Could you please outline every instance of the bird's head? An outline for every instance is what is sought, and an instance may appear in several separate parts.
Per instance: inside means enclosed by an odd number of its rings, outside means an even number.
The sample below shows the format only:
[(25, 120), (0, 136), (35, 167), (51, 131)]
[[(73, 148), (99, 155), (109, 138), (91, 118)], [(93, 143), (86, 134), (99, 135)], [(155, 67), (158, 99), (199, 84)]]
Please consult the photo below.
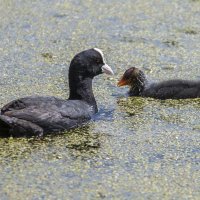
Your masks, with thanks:
[(114, 74), (112, 69), (111, 68), (111, 67), (106, 64), (103, 52), (99, 49), (98, 48), (94, 48), (92, 49), (86, 50), (79, 53), (72, 59), (69, 70), (69, 73), (76, 74), (83, 77), (88, 77), (92, 78), (100, 74), (105, 73), (111, 75), (113, 75)]
[(142, 78), (141, 76), (143, 75), (142, 71), (135, 67), (130, 67), (132, 68), (127, 69), (124, 73), (120, 80), (119, 81), (117, 85), (120, 87), (123, 86), (127, 85), (129, 86), (133, 86)]

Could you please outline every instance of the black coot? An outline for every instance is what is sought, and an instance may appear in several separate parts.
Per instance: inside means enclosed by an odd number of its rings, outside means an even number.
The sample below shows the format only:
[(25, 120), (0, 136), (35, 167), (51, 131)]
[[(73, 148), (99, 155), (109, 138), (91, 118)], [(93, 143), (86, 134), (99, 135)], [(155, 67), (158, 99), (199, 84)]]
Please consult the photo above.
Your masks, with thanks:
[(132, 67), (125, 71), (125, 72), (119, 82), (118, 81), (118, 86), (122, 86), (126, 85), (130, 86), (130, 90), (129, 92), (130, 96), (137, 96), (150, 97), (160, 99), (181, 99), (192, 98), (196, 98), (200, 97), (200, 81), (180, 80), (181, 79), (169, 80), (156, 83), (149, 83), (145, 76), (143, 72), (137, 68), (133, 67)]
[(55, 97), (32, 96), (19, 99), (13, 101), (4, 106), (1, 110), (0, 121), (0, 136), (5, 137), (13, 136), (17, 137), (26, 136), (41, 136), (47, 133), (53, 133), (63, 131), (77, 126), (89, 120), (97, 111), (97, 106), (92, 89), (92, 79), (96, 76), (105, 72), (107, 74), (113, 74), (112, 70), (105, 62), (103, 54), (100, 49), (95, 48), (78, 53), (72, 60), (69, 69), (69, 84), (70, 94), (68, 100), (59, 99)]

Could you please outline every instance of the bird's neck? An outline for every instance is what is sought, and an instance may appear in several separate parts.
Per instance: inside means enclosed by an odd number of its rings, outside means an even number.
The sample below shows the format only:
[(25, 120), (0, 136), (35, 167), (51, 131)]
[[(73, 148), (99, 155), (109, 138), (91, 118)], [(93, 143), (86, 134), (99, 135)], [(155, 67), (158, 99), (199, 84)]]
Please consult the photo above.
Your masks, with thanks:
[(80, 76), (71, 76), (69, 73), (69, 86), (70, 90), (69, 99), (72, 100), (82, 100), (86, 102), (90, 105), (94, 107), (94, 108), (97, 113), (97, 106), (92, 89), (92, 78), (88, 77), (87, 78)]
[(133, 85), (130, 86), (130, 90), (129, 92), (131, 96), (141, 96), (144, 90), (147, 88), (148, 82), (145, 75), (141, 70), (140, 73)]

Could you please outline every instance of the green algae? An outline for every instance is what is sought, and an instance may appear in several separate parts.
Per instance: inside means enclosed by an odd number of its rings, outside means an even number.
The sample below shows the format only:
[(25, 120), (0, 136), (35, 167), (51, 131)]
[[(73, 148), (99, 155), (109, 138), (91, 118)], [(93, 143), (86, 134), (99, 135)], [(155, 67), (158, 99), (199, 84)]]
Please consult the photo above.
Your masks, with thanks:
[(177, 48), (178, 46), (179, 48), (179, 43), (177, 41), (173, 40), (169, 40), (162, 42), (167, 45), (169, 47), (173, 46)]
[(125, 98), (128, 88), (117, 88), (116, 83), (127, 67), (134, 66), (142, 68), (150, 79), (162, 80), (174, 78), (198, 79), (200, 71), (199, 36), (199, 8), (195, 2), (178, 0), (172, 1), (161, 1), (157, 0), (149, 1), (53, 1), (9, 1), (1, 1), (0, 10), (1, 41), (0, 54), (1, 67), (0, 82), (0, 106), (16, 98), (29, 95), (51, 95), (66, 99), (68, 95), (68, 89), (67, 72), (70, 61), (74, 55), (82, 50), (94, 47), (100, 48), (104, 51), (107, 62), (114, 69), (116, 76), (110, 77), (102, 75), (94, 79), (93, 87), (101, 116), (82, 128), (75, 129), (56, 136), (48, 136), (42, 139), (32, 138), (18, 138), (0, 139), (0, 191), (1, 199), (199, 199), (199, 144), (200, 104), (199, 99), (191, 100), (168, 100), (164, 101), (147, 98)]
[(187, 27), (183, 29), (180, 29), (180, 32), (182, 32), (186, 34), (195, 35), (199, 33), (198, 31), (193, 28)]

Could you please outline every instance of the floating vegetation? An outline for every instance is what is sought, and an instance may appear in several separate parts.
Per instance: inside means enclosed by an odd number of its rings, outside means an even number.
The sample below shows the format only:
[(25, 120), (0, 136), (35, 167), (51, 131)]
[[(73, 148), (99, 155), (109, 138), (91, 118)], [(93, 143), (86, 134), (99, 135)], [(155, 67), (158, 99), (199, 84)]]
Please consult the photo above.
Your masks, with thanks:
[(1, 1), (0, 7), (1, 37), (0, 58), (1, 69), (0, 78), (0, 104), (2, 105), (16, 98), (29, 95), (49, 95), (66, 99), (69, 92), (67, 78), (69, 62), (76, 53), (88, 48), (97, 47), (103, 50), (108, 64), (115, 70), (115, 76), (108, 78), (104, 75), (94, 79), (93, 89), (98, 105), (100, 117), (91, 122), (84, 127), (71, 130), (55, 136), (47, 136), (41, 139), (31, 138), (0, 138), (0, 199), (168, 199), (200, 199), (199, 184), (200, 104), (200, 99), (172, 100), (160, 100), (137, 97), (125, 97), (129, 88), (118, 88), (116, 84), (122, 73), (130, 66), (145, 68), (150, 79), (163, 80), (174, 78), (195, 79), (200, 73), (200, 60), (199, 13), (199, 0), (153, 1), (139, 0), (136, 4), (134, 0), (118, 1), (75, 1), (71, 0), (61, 1), (16, 1)]
[(179, 47), (179, 42), (178, 42), (174, 40), (169, 40), (162, 42), (167, 45), (169, 47)]
[(198, 31), (192, 28), (187, 27), (189, 28), (180, 29), (179, 31), (184, 33), (187, 34), (191, 35), (195, 35), (199, 33)]
[(44, 56), (44, 58), (49, 60), (53, 59), (53, 54), (51, 53), (42, 53), (43, 54), (41, 54), (43, 58)]

